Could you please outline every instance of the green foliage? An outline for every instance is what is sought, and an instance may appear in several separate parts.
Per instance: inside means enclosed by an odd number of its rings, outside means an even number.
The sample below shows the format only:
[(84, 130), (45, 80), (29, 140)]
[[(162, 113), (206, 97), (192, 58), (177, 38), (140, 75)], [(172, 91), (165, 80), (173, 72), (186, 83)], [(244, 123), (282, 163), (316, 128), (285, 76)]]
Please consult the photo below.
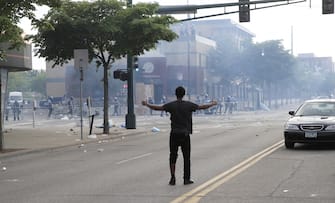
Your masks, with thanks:
[(253, 44), (250, 42), (245, 42), (245, 49), (241, 51), (236, 47), (230, 39), (224, 39), (222, 43), (218, 43), (217, 50), (212, 50), (210, 61), (210, 66), (214, 71), (216, 75), (222, 76), (222, 84), (229, 84), (236, 80), (248, 81), (254, 84), (259, 85), (265, 82), (270, 83), (278, 83), (281, 81), (286, 80), (293, 75), (294, 59), (284, 48), (280, 40), (274, 40)]
[(78, 2), (64, 1), (61, 7), (52, 9), (44, 18), (34, 23), (34, 26), (39, 30), (38, 34), (30, 37), (39, 48), (36, 54), (41, 57), (45, 57), (47, 61), (54, 61), (56, 65), (61, 65), (67, 62), (74, 57), (73, 52), (74, 49), (88, 49), (90, 62), (95, 58), (98, 59), (97, 65), (102, 65), (107, 68), (116, 60), (128, 54), (137, 55), (141, 54), (146, 50), (154, 48), (159, 40), (171, 41), (177, 37), (175, 33), (169, 29), (169, 25), (175, 22), (175, 19), (169, 16), (156, 16), (155, 13), (158, 8), (158, 4), (138, 4), (126, 9), (124, 3), (116, 0), (99, 0), (91, 3), (86, 1)]
[(46, 72), (44, 71), (39, 71), (41, 72), (36, 71), (32, 71), (35, 72), (32, 78), (31, 83), (31, 91), (40, 93), (42, 95), (46, 95)]
[(300, 87), (301, 91), (302, 93), (303, 91), (305, 97), (320, 96), (328, 96), (334, 93), (335, 85), (335, 73), (329, 70), (322, 69), (318, 70), (316, 70), (313, 68), (303, 63), (298, 63), (296, 67), (295, 68), (294, 76), (295, 80), (295, 86)]
[(108, 71), (114, 61), (127, 55), (139, 55), (150, 49), (154, 48), (159, 40), (171, 41), (177, 37), (177, 36), (168, 26), (176, 21), (172, 16), (158, 16), (155, 14), (159, 7), (158, 4), (148, 4), (142, 3), (126, 8), (124, 2), (116, 0), (99, 0), (92, 2), (81, 1), (75, 2), (65, 0), (59, 8), (53, 8), (49, 12), (42, 20), (33, 22), (33, 26), (38, 29), (38, 34), (30, 37), (38, 48), (36, 55), (46, 58), (47, 61), (53, 61), (54, 65), (62, 65), (70, 60), (74, 58), (74, 49), (87, 49), (88, 53), (89, 63), (95, 59), (97, 67), (103, 66), (104, 72), (103, 80), (104, 94), (104, 133), (108, 133), (108, 86)]
[[(266, 88), (269, 96), (272, 91), (279, 91), (283, 92), (287, 91), (294, 92), (295, 96), (301, 96), (305, 98), (309, 98), (313, 96), (327, 96), (333, 94), (335, 85), (335, 73), (325, 69), (316, 69), (306, 65), (303, 63), (298, 63), (297, 59), (292, 56), (287, 50), (285, 50), (280, 40), (272, 40), (254, 44), (250, 43), (242, 53), (236, 50), (229, 39), (225, 39), (222, 43), (218, 43), (217, 49), (212, 51), (210, 55), (210, 66), (216, 76), (221, 76), (222, 79), (221, 84), (228, 86), (238, 80), (246, 82), (253, 87)], [(278, 88), (275, 90), (271, 89), (273, 88)]]
[(209, 61), (209, 66), (213, 70), (215, 75), (217, 75), (221, 76), (223, 84), (228, 84), (241, 74), (239, 74), (239, 71), (238, 67), (236, 64), (238, 63), (238, 59), (241, 54), (240, 52), (229, 37), (230, 36), (223, 36), (221, 41), (217, 43), (217, 49), (215, 50), (211, 50), (210, 54), (209, 54), (211, 57)]
[[(59, 0), (0, 0), (0, 44), (5, 42), (10, 44), (10, 49), (17, 48), (23, 45), (24, 41), (22, 37), (22, 33), (23, 33), (22, 29), (17, 26), (18, 22), (23, 18), (26, 17), (35, 22), (35, 18), (34, 11), (36, 10), (36, 6), (41, 5), (58, 6), (60, 2)], [(0, 49), (0, 60), (4, 58), (5, 56), (4, 50)]]
[(18, 23), (20, 19), (26, 17), (32, 20), (35, 20), (35, 16), (34, 11), (36, 10), (36, 6), (46, 5), (52, 7), (59, 6), (60, 4), (60, 0), (0, 0), (0, 12), (1, 16), (5, 17), (11, 20), (14, 24)]
[(229, 88), (242, 82), (249, 86), (261, 88), (266, 91), (265, 95), (269, 98), (271, 97), (271, 92), (273, 87), (283, 90), (293, 89), (296, 86), (295, 81), (295, 76), (294, 72), (295, 68), (295, 58), (286, 50), (285, 50), (280, 40), (276, 40), (266, 41), (261, 43), (243, 42), (243, 49), (239, 49), (230, 38), (223, 38), (222, 42), (218, 44), (217, 49), (212, 51), (210, 55), (210, 66), (213, 72), (211, 74), (221, 78), (220, 84), (221, 84), (225, 87), (227, 92), (229, 92)]
[(27, 78), (26, 76), (26, 72), (10, 72), (8, 75), (8, 87), (7, 85), (8, 91), (20, 91), (24, 92), (25, 91), (29, 91)]
[(280, 40), (271, 40), (262, 43), (258, 43), (246, 50), (243, 58), (245, 61), (243, 65), (243, 68), (249, 77), (252, 82), (256, 83), (260, 83), (264, 82), (275, 84), (283, 80), (285, 80), (289, 77), (293, 75), (293, 71), (294, 59), (284, 48)]
[[(7, 42), (11, 45), (10, 46), (11, 49), (20, 47), (23, 43), (23, 38), (22, 40), (21, 34), (23, 33), (22, 29), (17, 26), (18, 25), (13, 24), (11, 20), (10, 19), (3, 16), (0, 16), (0, 43)], [(3, 54), (0, 58), (3, 58), (4, 56)]]
[(333, 72), (328, 72), (328, 73), (324, 75), (324, 79), (321, 85), (320, 84), (319, 92), (323, 93), (323, 95), (332, 95), (334, 93), (335, 83), (335, 73)]
[(33, 71), (19, 72), (10, 72), (8, 75), (8, 87), (7, 85), (8, 92), (12, 91), (31, 92), (35, 92), (39, 93), (43, 95), (46, 95), (46, 73), (45, 71), (41, 71), (31, 70)]

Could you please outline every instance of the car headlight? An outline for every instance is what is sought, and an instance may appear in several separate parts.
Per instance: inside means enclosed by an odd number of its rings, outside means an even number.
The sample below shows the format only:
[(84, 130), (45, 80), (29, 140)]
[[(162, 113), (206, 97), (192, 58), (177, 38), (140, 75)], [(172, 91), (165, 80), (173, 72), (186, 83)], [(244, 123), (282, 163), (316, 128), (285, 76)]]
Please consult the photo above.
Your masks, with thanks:
[(326, 127), (325, 130), (328, 131), (335, 131), (335, 125), (330, 125)]
[(286, 124), (285, 126), (285, 130), (299, 130), (299, 129), (298, 125), (292, 124)]

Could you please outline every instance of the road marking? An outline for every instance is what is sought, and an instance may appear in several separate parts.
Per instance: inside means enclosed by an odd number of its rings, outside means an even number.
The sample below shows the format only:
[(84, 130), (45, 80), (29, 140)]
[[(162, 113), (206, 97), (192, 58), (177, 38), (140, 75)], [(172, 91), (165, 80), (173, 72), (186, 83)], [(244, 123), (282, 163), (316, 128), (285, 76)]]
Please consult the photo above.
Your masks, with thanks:
[(1, 181), (4, 182), (13, 182), (11, 183), (18, 182), (23, 182), (23, 180), (15, 179), (5, 179)]
[(254, 155), (228, 170), (222, 173), (206, 182), (190, 191), (182, 195), (171, 202), (172, 203), (195, 203), (199, 202), (201, 198), (205, 197), (208, 193), (214, 190), (232, 178), (236, 176), (242, 172), (256, 163), (263, 158), (267, 156), (279, 148), (283, 146), (283, 140), (282, 140)]
[(147, 153), (145, 154), (133, 157), (128, 159), (122, 160), (118, 162), (115, 163), (117, 164), (121, 164), (134, 160), (142, 158), (148, 156), (152, 155), (152, 153)]

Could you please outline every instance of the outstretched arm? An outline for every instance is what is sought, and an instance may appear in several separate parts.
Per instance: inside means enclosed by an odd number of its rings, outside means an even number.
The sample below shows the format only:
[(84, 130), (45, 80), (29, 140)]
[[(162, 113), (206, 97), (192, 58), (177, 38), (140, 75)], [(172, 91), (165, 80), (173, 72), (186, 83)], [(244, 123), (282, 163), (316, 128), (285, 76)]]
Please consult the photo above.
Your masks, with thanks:
[(142, 105), (146, 106), (153, 110), (163, 111), (164, 110), (163, 106), (150, 104), (146, 101), (142, 101)]
[(213, 101), (209, 104), (205, 104), (199, 105), (198, 109), (200, 110), (205, 109), (207, 109), (218, 104), (217, 103), (216, 101)]

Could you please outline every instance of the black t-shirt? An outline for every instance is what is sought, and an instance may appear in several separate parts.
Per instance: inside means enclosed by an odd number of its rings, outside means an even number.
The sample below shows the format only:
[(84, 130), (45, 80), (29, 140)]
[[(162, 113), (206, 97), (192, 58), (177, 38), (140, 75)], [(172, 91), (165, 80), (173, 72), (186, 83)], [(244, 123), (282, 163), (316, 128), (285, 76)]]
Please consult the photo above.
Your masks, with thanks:
[(171, 114), (170, 118), (171, 122), (171, 132), (174, 133), (185, 133), (192, 134), (192, 113), (198, 109), (198, 105), (192, 102), (179, 100), (177, 100), (163, 105), (163, 107), (165, 111), (170, 113)]

